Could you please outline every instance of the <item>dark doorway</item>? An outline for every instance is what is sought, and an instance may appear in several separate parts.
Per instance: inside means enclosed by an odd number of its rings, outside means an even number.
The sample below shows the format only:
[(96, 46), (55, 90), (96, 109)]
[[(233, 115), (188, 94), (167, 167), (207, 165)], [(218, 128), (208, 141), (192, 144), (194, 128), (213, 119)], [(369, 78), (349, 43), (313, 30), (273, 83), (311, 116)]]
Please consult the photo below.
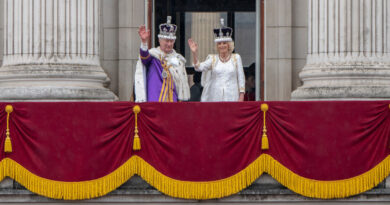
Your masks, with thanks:
[[(187, 45), (188, 38), (199, 38), (197, 42), (205, 40), (199, 35), (207, 36), (208, 45), (215, 44), (209, 39), (213, 38), (211, 25), (206, 29), (201, 24), (203, 34), (194, 32), (195, 24), (200, 24), (199, 16), (208, 15), (214, 15), (219, 16), (214, 19), (214, 26), (218, 26), (219, 18), (225, 19), (225, 25), (230, 27), (234, 30), (232, 38), (235, 40), (235, 52), (241, 55), (244, 68), (246, 74), (254, 74), (254, 66), (256, 59), (256, 35), (262, 35), (256, 32), (256, 0), (168, 0), (154, 0), (154, 28), (155, 34), (159, 33), (159, 25), (166, 22), (167, 16), (171, 16), (173, 23), (177, 25), (178, 29), (176, 34), (178, 38), (175, 43), (175, 50), (184, 56), (187, 60), (187, 73), (190, 75), (194, 73), (191, 61), (192, 61), (189, 49)], [(207, 49), (203, 52), (208, 54), (215, 53), (215, 50), (210, 48)], [(158, 39), (155, 37), (155, 45), (158, 45)], [(205, 59), (200, 58), (201, 62)], [(261, 68), (261, 77), (263, 72)]]
[[(256, 0), (212, 0), (214, 1), (206, 0), (155, 0), (155, 25), (154, 29), (158, 34), (159, 30), (159, 25), (166, 22), (166, 16), (172, 16), (172, 20), (178, 27), (177, 36), (185, 36), (186, 26), (186, 14), (193, 12), (213, 12), (224, 13), (226, 17), (226, 25), (232, 28), (234, 31), (237, 23), (241, 19), (236, 19), (236, 16), (242, 16), (246, 13), (253, 13), (255, 16), (256, 8)], [(179, 52), (185, 56), (186, 51), (185, 51), (187, 39), (182, 37), (178, 38), (175, 44), (175, 50)], [(158, 45), (158, 39), (155, 39), (155, 45)], [(234, 40), (236, 32), (234, 32), (232, 36)], [(248, 67), (251, 63), (247, 62)], [(190, 74), (193, 71), (189, 70)]]

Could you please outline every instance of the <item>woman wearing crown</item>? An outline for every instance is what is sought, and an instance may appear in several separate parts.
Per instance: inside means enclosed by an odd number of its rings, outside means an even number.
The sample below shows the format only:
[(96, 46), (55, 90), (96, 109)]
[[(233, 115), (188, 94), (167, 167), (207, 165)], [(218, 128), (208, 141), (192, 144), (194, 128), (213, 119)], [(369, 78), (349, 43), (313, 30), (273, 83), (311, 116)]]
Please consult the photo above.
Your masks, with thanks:
[(191, 39), (187, 40), (193, 56), (194, 67), (196, 71), (203, 72), (202, 79), (202, 84), (204, 87), (201, 99), (202, 102), (231, 101), (244, 101), (245, 85), (245, 78), (241, 58), (239, 54), (233, 53), (234, 47), (234, 43), (231, 37), (233, 31), (232, 28), (226, 27), (224, 25), (223, 19), (221, 19), (221, 28), (214, 29), (215, 41), (218, 53), (209, 55), (205, 61), (200, 64), (198, 60), (198, 46), (196, 42)]

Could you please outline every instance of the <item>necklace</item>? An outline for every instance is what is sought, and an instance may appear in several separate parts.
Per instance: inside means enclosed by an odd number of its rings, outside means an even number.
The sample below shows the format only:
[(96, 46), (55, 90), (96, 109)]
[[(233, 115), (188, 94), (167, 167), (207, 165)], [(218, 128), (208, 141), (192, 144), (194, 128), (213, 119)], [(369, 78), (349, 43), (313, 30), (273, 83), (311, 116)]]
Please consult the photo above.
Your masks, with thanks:
[(222, 63), (225, 63), (229, 61), (231, 56), (231, 55), (226, 56), (228, 57), (222, 58), (219, 54), (219, 58)]

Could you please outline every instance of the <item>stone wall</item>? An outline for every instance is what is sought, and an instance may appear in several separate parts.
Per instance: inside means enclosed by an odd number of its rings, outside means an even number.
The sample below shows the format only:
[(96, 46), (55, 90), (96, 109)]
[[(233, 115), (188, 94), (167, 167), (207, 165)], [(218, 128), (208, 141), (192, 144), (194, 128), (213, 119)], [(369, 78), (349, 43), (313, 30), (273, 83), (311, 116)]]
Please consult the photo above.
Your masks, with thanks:
[(292, 44), (291, 40), (292, 36), (292, 0), (265, 0), (265, 51), (266, 54), (265, 59), (265, 87), (266, 85), (265, 96), (265, 100), (288, 100), (291, 92), (291, 88), (292, 48)]
[(145, 4), (143, 0), (102, 0), (102, 17), (101, 54), (102, 52), (101, 60), (102, 66), (108, 74), (111, 79), (110, 89), (119, 96), (119, 100), (129, 100), (133, 89), (133, 74), (138, 56), (138, 52), (140, 43), (137, 32), (140, 25), (144, 24), (145, 11)]
[(308, 14), (307, 16), (308, 6), (308, 0), (292, 0), (292, 39), (291, 37), (292, 43), (292, 74), (291, 72), (292, 78), (292, 91), (298, 88), (302, 83), (299, 78), (299, 72), (302, 70), (306, 63), (307, 49), (307, 36), (308, 32), (307, 28)]
[(140, 40), (138, 36), (138, 27), (145, 23), (145, 2), (138, 0), (119, 0), (119, 67), (119, 92), (120, 100), (129, 100), (133, 89), (133, 74), (135, 71), (135, 66), (138, 59), (139, 54)]
[(119, 43), (118, 38), (119, 38), (118, 33), (119, 29), (118, 24), (118, 17), (119, 19), (118, 10), (118, 0), (101, 0), (101, 14), (100, 45), (100, 49), (101, 57), (100, 55), (101, 65), (111, 80), (109, 87), (119, 98), (118, 91), (119, 84), (118, 79), (118, 61), (119, 57), (118, 52), (118, 47)]
[(307, 0), (266, 0), (265, 3), (265, 28), (265, 48), (266, 54), (265, 58), (266, 100), (290, 100), (291, 92), (299, 86), (301, 85), (298, 75), (306, 63), (307, 43)]
[(4, 42), (4, 31), (3, 27), (4, 23), (4, 18), (2, 14), (4, 13), (4, 0), (0, 0), (0, 15), (1, 13), (0, 18), (0, 66), (1, 68), (3, 58)]

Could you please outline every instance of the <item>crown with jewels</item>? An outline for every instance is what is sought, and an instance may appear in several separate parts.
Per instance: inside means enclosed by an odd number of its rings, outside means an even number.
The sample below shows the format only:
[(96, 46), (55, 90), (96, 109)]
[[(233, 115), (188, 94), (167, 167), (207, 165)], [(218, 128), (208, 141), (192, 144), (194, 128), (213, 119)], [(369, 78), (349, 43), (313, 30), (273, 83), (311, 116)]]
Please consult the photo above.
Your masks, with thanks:
[(160, 33), (158, 34), (158, 38), (163, 38), (173, 40), (177, 39), (175, 33), (176, 35), (177, 26), (173, 24), (171, 24), (171, 16), (168, 16), (167, 19), (167, 23), (161, 24), (160, 23), (159, 30), (160, 28)]
[(221, 42), (232, 41), (232, 38), (231, 38), (233, 31), (233, 29), (229, 27), (224, 26), (224, 19), (222, 18), (220, 19), (221, 25), (221, 27), (219, 28), (214, 29), (214, 34), (215, 40), (214, 40), (216, 43)]

